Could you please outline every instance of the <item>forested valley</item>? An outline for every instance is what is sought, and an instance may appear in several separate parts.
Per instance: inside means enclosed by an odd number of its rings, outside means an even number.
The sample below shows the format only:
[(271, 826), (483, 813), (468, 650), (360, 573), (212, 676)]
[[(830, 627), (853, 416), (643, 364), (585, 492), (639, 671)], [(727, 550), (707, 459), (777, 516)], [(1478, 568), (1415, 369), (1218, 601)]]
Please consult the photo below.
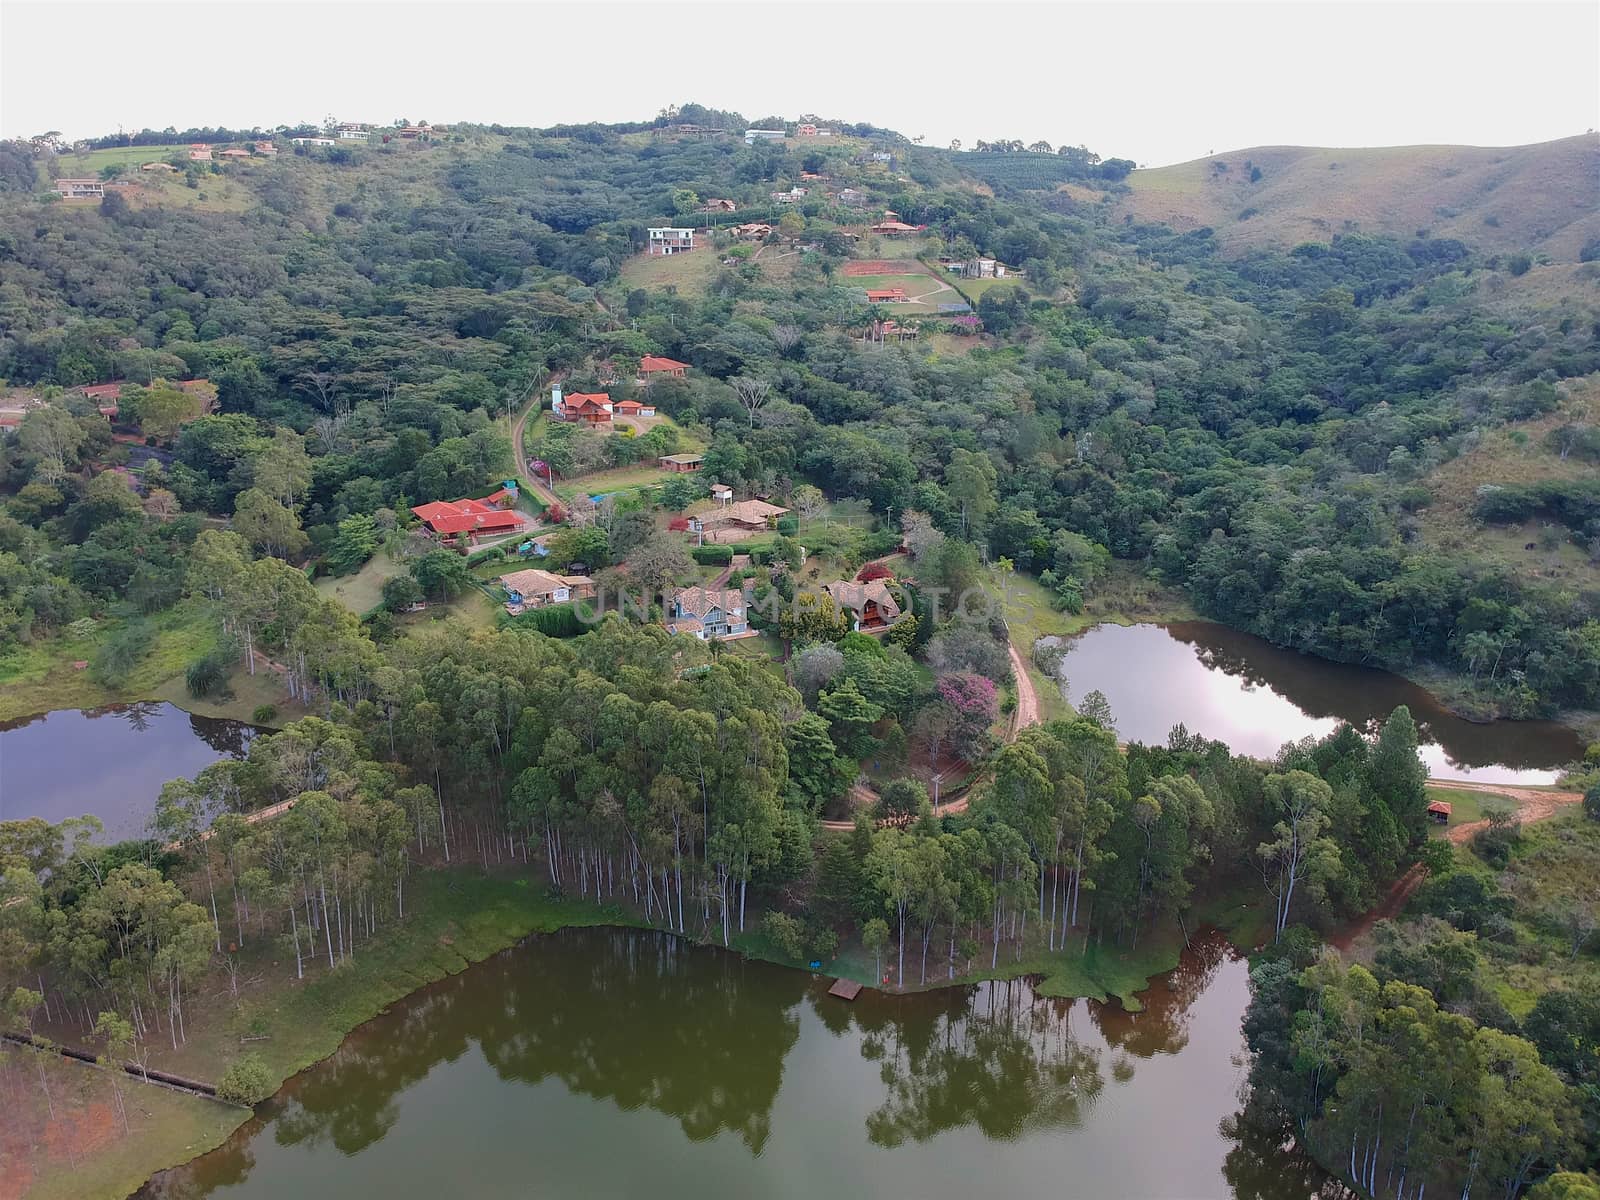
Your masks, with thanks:
[[(563, 914), (649, 926), (796, 966), (839, 964), (892, 990), (1032, 973), (1047, 994), (1130, 997), (1204, 926), (1260, 943), (1246, 1033), (1255, 1060), (1242, 1121), (1292, 1140), (1363, 1195), (1577, 1195), (1600, 1152), (1600, 956), (1591, 892), (1600, 818), (1600, 751), (1569, 769), (1585, 811), (1528, 829), (1501, 813), (1466, 847), (1433, 838), (1413, 714), (1290, 744), (1263, 762), (1179, 726), (1162, 745), (1123, 744), (1103, 696), (1021, 717), (1028, 672), (1055, 668), (990, 606), (941, 602), (1027, 589), (1072, 616), (1170, 600), (1282, 647), (1424, 678), (1472, 715), (1528, 718), (1600, 709), (1600, 512), (1592, 406), (1600, 353), (1595, 244), (1548, 289), (1522, 287), (1552, 265), (1417, 231), (1348, 230), (1302, 245), (1225, 254), (1217, 236), (1113, 217), (1132, 164), (1075, 147), (935, 149), (869, 125), (838, 125), (836, 140), (755, 142), (680, 130), (745, 127), (741, 116), (689, 105), (636, 125), (441, 129), (428, 140), (301, 146), (249, 163), (184, 161), (87, 205), (45, 191), (74, 161), (35, 142), (0, 146), (0, 379), (16, 428), (0, 437), (0, 684), (21, 698), (87, 684), (120, 698), (176, 672), (194, 703), (272, 688), (247, 753), (163, 788), (147, 838), (108, 845), (93, 820), (0, 822), (0, 1027), (101, 1043), (114, 1058), (184, 1061), (191, 1028), (226, 1028), (248, 997), (388, 959), (429, 905), (467, 921), (452, 870), (513, 877)], [(483, 597), (519, 550), (431, 534), (411, 510), (509, 485), (547, 537), (541, 559), (609, 592), (744, 587), (759, 644), (671, 634), (662, 607), (502, 611)], [(1548, 471), (1470, 490), (1473, 541), (1444, 544), (1430, 520), (1461, 497), (1449, 472), (1500, 437), (1537, 450)], [(710, 483), (786, 507), (744, 556), (684, 537)], [(546, 416), (551, 388), (645, 402), (665, 418), (645, 431), (594, 432)], [(960, 302), (907, 308), (868, 295), (869, 265), (919, 264)], [(889, 597), (900, 620), (877, 638), (807, 586), (831, 574)], [(1425, 871), (1428, 879), (1358, 961), (1321, 944)], [(291, 1068), (246, 1050), (207, 1063), (232, 1099), (263, 1100)], [(704, 248), (656, 259), (648, 228), (705, 224)], [(700, 471), (639, 486), (626, 475), (687, 449)], [(1521, 569), (1494, 548), (1534, 527), (1542, 570)], [(767, 232), (741, 239), (709, 206), (723, 196)], [(389, 563), (368, 605), (333, 589)], [(248, 145), (260, 132), (198, 129), (181, 139)], [(972, 279), (952, 267), (993, 260), (1012, 275)], [(141, 174), (128, 158), (100, 169), (107, 185)], [(554, 491), (593, 474), (615, 492)], [(652, 357), (687, 369), (645, 381)], [(112, 413), (91, 389), (121, 381)]]

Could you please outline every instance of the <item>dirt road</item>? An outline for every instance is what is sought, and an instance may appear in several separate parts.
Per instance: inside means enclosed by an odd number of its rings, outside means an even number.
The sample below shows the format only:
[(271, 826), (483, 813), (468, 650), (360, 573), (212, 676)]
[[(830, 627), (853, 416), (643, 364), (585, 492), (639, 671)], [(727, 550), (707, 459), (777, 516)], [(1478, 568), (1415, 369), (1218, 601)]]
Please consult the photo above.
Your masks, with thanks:
[[(1553, 791), (1494, 784), (1429, 779), (1428, 787), (1477, 792), (1504, 797), (1516, 802), (1516, 819), (1525, 824), (1550, 818), (1563, 808), (1581, 802), (1582, 796), (1577, 792)], [(1488, 827), (1487, 819), (1457, 825), (1448, 831), (1447, 836), (1453, 844), (1465, 844), (1479, 831)]]

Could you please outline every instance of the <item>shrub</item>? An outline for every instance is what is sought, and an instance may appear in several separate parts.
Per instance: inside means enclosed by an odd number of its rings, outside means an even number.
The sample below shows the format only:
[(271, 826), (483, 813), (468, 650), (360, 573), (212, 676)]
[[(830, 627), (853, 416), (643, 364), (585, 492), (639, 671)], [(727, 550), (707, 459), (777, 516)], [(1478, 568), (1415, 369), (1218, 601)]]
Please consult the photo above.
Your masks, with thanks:
[(1592, 820), (1600, 821), (1600, 784), (1596, 784), (1587, 790), (1583, 799), (1583, 809), (1587, 817)]
[(493, 546), (470, 553), (467, 557), (467, 565), (474, 566), (486, 562), (504, 559), (508, 553), (504, 546)]
[(268, 703), (257, 706), (252, 712), (252, 721), (259, 725), (268, 725), (278, 717), (278, 710), (275, 704)]
[(568, 638), (577, 636), (587, 630), (573, 603), (566, 603), (532, 609), (513, 617), (507, 617), (507, 624), (517, 628), (530, 628), (551, 638)]
[(229, 672), (237, 656), (230, 648), (218, 648), (194, 661), (187, 670), (185, 677), (187, 690), (192, 697), (199, 698), (219, 693), (224, 689)]
[(694, 561), (701, 565), (712, 565), (721, 566), (730, 564), (733, 556), (733, 551), (731, 547), (723, 545), (705, 545), (691, 548), (690, 554)]
[(797, 517), (791, 516), (785, 516), (778, 519), (776, 523), (776, 531), (783, 536), (794, 536), (798, 533), (799, 521)]
[(252, 1106), (271, 1095), (275, 1088), (275, 1081), (263, 1061), (256, 1054), (247, 1054), (237, 1059), (229, 1066), (217, 1088), (218, 1098), (231, 1103)]
[(762, 922), (762, 931), (780, 954), (787, 958), (797, 960), (804, 957), (806, 934), (801, 922), (784, 912), (768, 912)]

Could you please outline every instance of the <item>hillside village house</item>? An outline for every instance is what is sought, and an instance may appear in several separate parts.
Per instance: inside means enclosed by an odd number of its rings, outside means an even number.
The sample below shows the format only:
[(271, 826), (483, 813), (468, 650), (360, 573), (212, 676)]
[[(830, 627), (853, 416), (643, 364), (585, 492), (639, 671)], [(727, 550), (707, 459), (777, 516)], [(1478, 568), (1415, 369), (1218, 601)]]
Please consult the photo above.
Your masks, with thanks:
[(300, 136), (289, 139), (294, 145), (329, 147), (336, 145), (336, 139), (324, 136)]
[(756, 129), (752, 128), (746, 130), (744, 136), (746, 143), (752, 145), (758, 141), (783, 141), (787, 135), (784, 129)]
[(270, 141), (259, 141), (254, 143), (254, 150), (256, 154), (266, 157), (275, 157), (278, 151), (276, 146)]
[(563, 397), (557, 389), (552, 414), (561, 420), (595, 425), (612, 422), (614, 405), (609, 393), (574, 393)]
[(868, 199), (867, 193), (857, 189), (847, 187), (840, 190), (835, 197), (837, 201), (848, 206), (855, 207), (864, 205)]
[(646, 382), (665, 377), (682, 377), (686, 374), (687, 364), (661, 356), (645, 355), (640, 359), (639, 376), (640, 380)]
[(429, 140), (437, 133), (444, 132), (444, 127), (434, 127), (422, 122), (421, 124), (401, 126), (395, 130), (395, 135), (405, 140)]
[(870, 232), (881, 236), (896, 237), (908, 233), (917, 233), (919, 227), (906, 224), (897, 220), (885, 220), (870, 227)]
[(560, 575), (537, 568), (530, 568), (500, 576), (500, 581), (507, 595), (505, 610), (513, 616), (529, 609), (567, 602), (571, 600), (591, 598), (595, 595), (595, 583), (587, 577)]
[(341, 140), (367, 140), (371, 132), (363, 125), (348, 123), (343, 123), (338, 126), (337, 137)]
[(166, 162), (149, 162), (141, 165), (140, 170), (146, 172), (162, 171), (170, 173), (175, 173), (178, 169), (171, 164)]
[(656, 409), (652, 404), (635, 400), (623, 400), (615, 403), (614, 408), (614, 414), (618, 416), (637, 417), (655, 417)]
[(908, 297), (904, 289), (900, 287), (886, 289), (867, 289), (866, 294), (869, 303), (908, 303)]
[(730, 199), (720, 198), (710, 198), (705, 201), (701, 210), (708, 213), (736, 212), (737, 208), (736, 202)]
[(521, 532), (533, 524), (529, 517), (511, 507), (517, 497), (516, 484), (509, 483), (484, 498), (432, 502), (414, 507), (410, 510), (432, 533), (442, 538), (465, 534), (474, 543), (481, 537), (507, 535)]
[(675, 590), (667, 606), (664, 624), (670, 633), (686, 633), (702, 640), (737, 637), (749, 633), (743, 594), (739, 589), (706, 589), (694, 587)]
[(98, 179), (76, 178), (60, 178), (52, 184), (51, 190), (66, 199), (92, 199), (104, 197), (104, 182)]
[(901, 618), (902, 611), (882, 578), (868, 582), (838, 581), (824, 584), (822, 589), (840, 609), (850, 615), (852, 622), (852, 631), (873, 634), (882, 634)]
[(734, 230), (735, 236), (742, 239), (764, 239), (772, 234), (773, 228), (770, 224), (753, 222), (739, 225)]
[(690, 454), (681, 453), (659, 457), (658, 464), (663, 470), (673, 473), (687, 473), (700, 470), (703, 466), (703, 456), (698, 454)]
[(720, 538), (731, 540), (771, 528), (777, 519), (789, 513), (790, 509), (753, 499), (727, 504), (689, 518), (689, 532), (715, 543)]
[(231, 147), (220, 152), (219, 157), (232, 161), (243, 159), (248, 159), (252, 157), (251, 152), (238, 147)]
[(808, 189), (793, 185), (787, 192), (774, 192), (770, 194), (773, 201), (780, 204), (793, 204), (805, 198), (808, 194)]
[[(110, 419), (114, 418), (120, 413), (120, 400), (124, 389), (134, 385), (125, 380), (116, 380), (103, 383), (83, 386), (73, 389), (95, 404), (102, 415)], [(202, 414), (208, 414), (214, 410), (216, 401), (216, 389), (206, 378), (169, 382), (183, 392), (200, 398)]]
[(212, 161), (212, 151), (210, 146), (196, 143), (189, 146), (188, 159), (195, 162), (207, 162)]
[(648, 231), (648, 256), (662, 256), (692, 251), (694, 247), (694, 229), (675, 227), (650, 227)]
[(733, 499), (733, 490), (730, 486), (714, 482), (710, 487), (710, 495), (713, 500), (724, 505), (731, 504)]

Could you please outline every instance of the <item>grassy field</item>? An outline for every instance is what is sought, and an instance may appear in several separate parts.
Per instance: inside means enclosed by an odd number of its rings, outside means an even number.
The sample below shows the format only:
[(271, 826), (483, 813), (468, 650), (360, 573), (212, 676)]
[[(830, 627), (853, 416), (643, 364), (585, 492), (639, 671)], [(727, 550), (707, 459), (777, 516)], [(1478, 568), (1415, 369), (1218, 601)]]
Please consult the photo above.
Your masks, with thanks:
[(315, 586), (324, 597), (337, 600), (357, 615), (363, 615), (378, 606), (381, 601), (383, 584), (389, 579), (406, 573), (405, 564), (380, 550), (354, 574), (342, 576), (323, 576), (316, 581)]
[(1483, 819), (1485, 802), (1493, 806), (1496, 802), (1514, 808), (1516, 803), (1509, 798), (1489, 793), (1462, 789), (1437, 788), (1428, 790), (1428, 800), (1441, 800), (1452, 805), (1451, 817), (1446, 826), (1430, 826), (1430, 832), (1434, 837), (1445, 837), (1449, 829)]
[(176, 156), (187, 160), (188, 144), (166, 144), (168, 145), (119, 147), (63, 154), (56, 159), (60, 175), (66, 177), (97, 175), (104, 168), (112, 166), (140, 167), (147, 162), (167, 162)]
[(1437, 237), (1455, 237), (1492, 251), (1543, 251), (1559, 262), (1575, 262), (1585, 241), (1600, 230), (1593, 203), (1593, 181), (1600, 166), (1600, 138), (1592, 133), (1556, 141), (1514, 148), (1423, 146), (1356, 149), (1257, 147), (1131, 174), (1119, 210), (1142, 220), (1165, 222), (1180, 230), (1211, 226), (1226, 250), (1240, 251), (1265, 245), (1291, 246), (1356, 231), (1407, 238), (1424, 229)]
[(149, 642), (146, 652), (121, 687), (111, 688), (96, 682), (87, 670), (76, 670), (74, 662), (89, 660), (123, 622), (107, 619), (88, 637), (78, 637), (68, 632), (47, 640), (18, 647), (0, 657), (0, 722), (59, 709), (92, 707), (150, 697), (216, 644), (217, 632), (211, 618), (195, 605), (183, 604), (148, 618)]
[(1548, 432), (1563, 423), (1591, 421), (1600, 410), (1600, 380), (1591, 377), (1570, 383), (1571, 396), (1561, 411), (1534, 420), (1485, 431), (1476, 447), (1439, 467), (1423, 480), (1433, 499), (1418, 515), (1422, 538), (1428, 548), (1453, 556), (1463, 556), (1510, 573), (1541, 580), (1550, 585), (1581, 592), (1600, 588), (1600, 561), (1593, 560), (1561, 527), (1537, 519), (1515, 525), (1482, 525), (1472, 517), (1478, 487), (1488, 484), (1522, 484), (1583, 478), (1594, 474), (1595, 467), (1572, 456), (1564, 461), (1544, 443)]
[(558, 481), (554, 489), (558, 496), (569, 501), (579, 496), (600, 495), (621, 492), (630, 492), (657, 486), (672, 477), (653, 462), (605, 470)]
[(683, 254), (655, 256), (637, 255), (622, 263), (619, 282), (627, 289), (644, 288), (648, 289), (675, 288), (679, 294), (693, 298), (703, 296), (722, 268), (720, 256), (708, 245)]
[(936, 311), (938, 305), (944, 303), (964, 303), (962, 296), (942, 281), (920, 270), (917, 274), (838, 277), (839, 285), (851, 289), (870, 290), (902, 288), (910, 299), (906, 302), (887, 303), (883, 305), (886, 311), (911, 313)]
[[(5, 1120), (0, 1121), (0, 1197), (40, 1200), (119, 1200), (154, 1172), (214, 1148), (250, 1116), (247, 1110), (131, 1080), (120, 1083), (129, 1126), (125, 1131), (118, 1116), (116, 1095), (109, 1072), (53, 1055), (11, 1048), (7, 1067), (17, 1085), (8, 1091)], [(41, 1090), (41, 1068), (49, 1099)]]
[(1600, 986), (1600, 956), (1593, 951), (1598, 934), (1591, 934), (1586, 949), (1574, 956), (1570, 937), (1558, 915), (1573, 902), (1594, 904), (1596, 878), (1600, 876), (1600, 822), (1589, 821), (1576, 806), (1546, 821), (1524, 826), (1505, 869), (1497, 872), (1488, 867), (1466, 846), (1455, 848), (1457, 868), (1489, 876), (1512, 901), (1511, 919), (1516, 931), (1515, 945), (1479, 940), (1477, 944), (1495, 992), (1514, 1016), (1523, 1018), (1542, 994), (1558, 986), (1591, 993)]

